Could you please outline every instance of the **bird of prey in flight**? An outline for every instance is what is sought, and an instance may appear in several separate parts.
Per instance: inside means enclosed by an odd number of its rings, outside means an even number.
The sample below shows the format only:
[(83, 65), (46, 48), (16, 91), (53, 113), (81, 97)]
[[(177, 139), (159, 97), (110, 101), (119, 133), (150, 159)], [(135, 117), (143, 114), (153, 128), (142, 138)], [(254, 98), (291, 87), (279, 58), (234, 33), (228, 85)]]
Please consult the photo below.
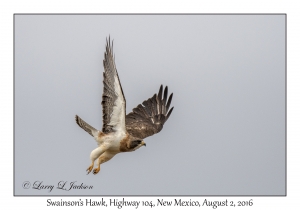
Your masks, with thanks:
[[(125, 98), (115, 64), (115, 58), (113, 52), (113, 41), (111, 44), (110, 37), (106, 42), (106, 49), (103, 62), (104, 67), (103, 78), (103, 92), (102, 96), (103, 124), (101, 132), (87, 123), (78, 116), (75, 116), (76, 123), (96, 140), (98, 147), (90, 153), (91, 164), (87, 169), (87, 175), (93, 170), (94, 175), (100, 171), (100, 164), (104, 163), (112, 158), (117, 154), (121, 152), (129, 152), (134, 151), (142, 146), (146, 146), (144, 140), (145, 138), (161, 131), (165, 122), (166, 122), (171, 114), (174, 107), (169, 110), (173, 94), (168, 97), (168, 86), (163, 90), (163, 86), (160, 87), (159, 92), (152, 97), (137, 106), (133, 111), (126, 115), (126, 102)], [(98, 158), (97, 166), (94, 170), (94, 163)]]

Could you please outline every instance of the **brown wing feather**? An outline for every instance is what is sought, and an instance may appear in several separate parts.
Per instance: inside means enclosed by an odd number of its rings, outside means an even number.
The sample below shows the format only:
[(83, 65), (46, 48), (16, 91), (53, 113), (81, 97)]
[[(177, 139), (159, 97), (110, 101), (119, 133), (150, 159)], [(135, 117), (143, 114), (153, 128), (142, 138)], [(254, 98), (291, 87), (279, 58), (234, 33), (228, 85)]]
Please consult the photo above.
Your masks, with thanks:
[(167, 102), (168, 91), (168, 87), (165, 87), (163, 97), (162, 99), (162, 94), (163, 86), (161, 85), (158, 95), (154, 94), (154, 96), (145, 101), (141, 104), (134, 108), (132, 112), (126, 115), (126, 120), (125, 118), (126, 125), (126, 129), (129, 134), (135, 137), (143, 139), (159, 132), (162, 130), (164, 124), (172, 113), (174, 106), (169, 111), (169, 106), (170, 106), (173, 94), (170, 95)]

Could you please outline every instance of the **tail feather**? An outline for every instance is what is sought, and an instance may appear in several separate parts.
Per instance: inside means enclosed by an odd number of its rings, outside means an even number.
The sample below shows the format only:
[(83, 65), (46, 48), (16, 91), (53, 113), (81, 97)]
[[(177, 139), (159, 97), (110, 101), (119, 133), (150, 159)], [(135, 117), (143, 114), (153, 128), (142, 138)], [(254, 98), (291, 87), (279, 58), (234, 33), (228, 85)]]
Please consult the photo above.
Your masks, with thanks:
[(83, 120), (77, 115), (76, 114), (75, 119), (77, 124), (84, 130), (92, 136), (95, 137), (98, 132), (95, 128), (91, 126)]

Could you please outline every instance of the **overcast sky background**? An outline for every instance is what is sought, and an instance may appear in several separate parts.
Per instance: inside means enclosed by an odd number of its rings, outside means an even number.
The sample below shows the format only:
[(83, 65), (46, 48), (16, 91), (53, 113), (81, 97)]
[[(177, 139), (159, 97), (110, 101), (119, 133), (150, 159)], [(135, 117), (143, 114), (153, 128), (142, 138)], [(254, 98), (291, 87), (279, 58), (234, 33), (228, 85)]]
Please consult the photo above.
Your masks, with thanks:
[[(285, 15), (280, 15), (19, 15), (15, 15), (15, 195), (285, 195)], [(157, 92), (161, 84), (168, 85), (170, 93), (174, 93), (172, 104), (176, 108), (160, 133), (146, 139), (147, 146), (131, 153), (120, 153), (108, 162), (102, 165), (99, 175), (86, 175), (85, 169), (90, 165), (89, 153), (97, 146), (93, 138), (77, 125), (74, 118), (76, 114), (96, 128), (102, 129), (102, 109), (101, 105), (103, 68), (102, 63), (105, 47), (105, 40), (109, 33), (114, 40), (114, 51), (116, 58), (116, 64), (127, 103), (127, 114), (137, 105)], [(76, 190), (66, 191), (54, 189), (50, 193), (46, 190), (24, 189), (21, 184), (25, 182), (43, 181), (43, 185), (56, 185), (60, 181), (81, 183), (94, 186), (93, 190)]]

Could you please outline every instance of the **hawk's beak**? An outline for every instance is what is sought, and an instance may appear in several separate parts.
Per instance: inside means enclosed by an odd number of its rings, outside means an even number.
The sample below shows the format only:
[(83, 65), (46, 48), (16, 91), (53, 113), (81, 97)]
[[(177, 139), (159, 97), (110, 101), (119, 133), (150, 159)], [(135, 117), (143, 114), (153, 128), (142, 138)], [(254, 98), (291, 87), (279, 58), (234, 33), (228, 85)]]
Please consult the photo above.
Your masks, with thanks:
[(144, 142), (141, 143), (143, 144), (141, 145), (146, 146), (146, 143)]

